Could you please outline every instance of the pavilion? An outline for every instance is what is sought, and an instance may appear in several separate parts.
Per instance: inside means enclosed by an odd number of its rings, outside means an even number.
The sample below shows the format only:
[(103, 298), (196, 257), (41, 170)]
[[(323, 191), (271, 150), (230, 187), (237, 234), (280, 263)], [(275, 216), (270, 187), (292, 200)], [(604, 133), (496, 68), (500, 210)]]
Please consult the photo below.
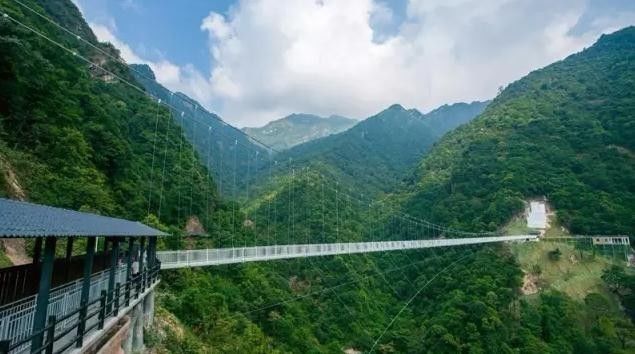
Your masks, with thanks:
[[(116, 319), (122, 311), (157, 283), (160, 265), (156, 257), (157, 237), (167, 234), (138, 222), (0, 198), (0, 238), (16, 238), (33, 239), (28, 243), (33, 245), (33, 263), (0, 269), (0, 353), (39, 352), (60, 353), (83, 347), (86, 336), (91, 332), (102, 330), (110, 318)], [(98, 238), (104, 239), (98, 251)], [(60, 241), (65, 241), (65, 247), (58, 247)], [(81, 246), (83, 254), (75, 254)]]

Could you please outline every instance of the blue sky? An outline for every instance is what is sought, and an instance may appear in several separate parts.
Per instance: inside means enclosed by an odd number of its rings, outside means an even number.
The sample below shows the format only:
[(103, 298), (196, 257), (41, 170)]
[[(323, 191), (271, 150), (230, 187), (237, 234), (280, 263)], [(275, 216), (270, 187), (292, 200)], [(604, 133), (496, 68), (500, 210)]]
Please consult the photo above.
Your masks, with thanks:
[(491, 99), (498, 89), (534, 70), (589, 46), (601, 35), (635, 23), (635, 0), (270, 0), (190, 0), (186, 1), (146, 0), (74, 0), (100, 40), (112, 42), (127, 61), (147, 63), (152, 67), (159, 81), (172, 90), (184, 92), (237, 126), (258, 125), (294, 112), (304, 112), (325, 115), (336, 114), (358, 118), (364, 118), (394, 103), (427, 111), (445, 103)]
[(195, 0), (182, 1), (150, 0), (90, 0), (79, 2), (85, 17), (92, 23), (99, 23), (114, 27), (119, 38), (129, 44), (136, 52), (144, 57), (155, 61), (164, 58), (168, 58), (177, 65), (193, 64), (204, 73), (209, 74), (210, 69), (209, 52), (207, 48), (207, 36), (200, 28), (201, 21), (212, 11), (226, 14), (234, 1), (230, 0), (211, 1)]

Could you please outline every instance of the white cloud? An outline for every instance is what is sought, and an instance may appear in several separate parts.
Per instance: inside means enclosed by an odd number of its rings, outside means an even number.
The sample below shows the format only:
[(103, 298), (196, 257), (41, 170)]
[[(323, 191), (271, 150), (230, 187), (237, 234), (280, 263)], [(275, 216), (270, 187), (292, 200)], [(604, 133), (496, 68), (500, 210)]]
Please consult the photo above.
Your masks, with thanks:
[(518, 79), (530, 71), (560, 59), (589, 45), (601, 34), (635, 23), (635, 13), (623, 11), (612, 15), (595, 16), (583, 30), (575, 28), (584, 14), (588, 19), (589, 0), (409, 0), (405, 18), (397, 31), (381, 32), (385, 26), (394, 26), (395, 14), (382, 0), (239, 0), (226, 16), (212, 12), (201, 21), (200, 28), (207, 33), (212, 72), (208, 78), (190, 65), (178, 66), (166, 60), (148, 61), (115, 36), (114, 23), (107, 26), (90, 24), (98, 38), (113, 43), (127, 62), (149, 63), (160, 82), (171, 89), (184, 92), (238, 126), (259, 125), (293, 112), (306, 112), (324, 115), (337, 114), (360, 118), (373, 114), (393, 103), (399, 103), (426, 111), (445, 103), (493, 98), (498, 87)]
[(209, 33), (210, 52), (213, 70), (209, 82), (212, 102), (222, 103), (222, 113), (227, 119), (240, 125), (257, 125), (290, 112), (308, 112), (327, 115), (334, 113), (356, 117), (365, 117), (395, 102), (426, 110), (445, 103), (490, 98), (495, 95), (497, 88), (521, 77), (530, 71), (560, 59), (591, 44), (601, 33), (635, 21), (633, 14), (598, 20), (583, 34), (572, 35), (570, 31), (582, 16), (588, 4), (585, 0), (548, 1), (544, 0), (411, 0), (408, 5), (407, 16), (398, 33), (377, 41), (376, 24), (391, 20), (392, 14), (385, 6), (372, 0), (285, 0), (243, 0), (226, 16), (211, 12), (200, 27)]

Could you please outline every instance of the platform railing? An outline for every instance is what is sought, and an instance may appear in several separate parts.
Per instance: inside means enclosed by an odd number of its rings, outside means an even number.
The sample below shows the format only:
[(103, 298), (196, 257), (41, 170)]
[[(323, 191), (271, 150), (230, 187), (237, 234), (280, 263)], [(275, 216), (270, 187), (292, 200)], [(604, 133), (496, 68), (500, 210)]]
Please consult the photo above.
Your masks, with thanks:
[[(33, 295), (28, 297), (0, 307), (0, 338), (9, 338), (13, 340), (20, 340), (28, 336), (33, 325), (37, 295)], [(69, 283), (59, 286), (52, 290), (50, 295), (47, 315), (58, 318), (59, 326), (65, 328), (72, 319), (72, 318), (61, 320), (70, 310), (78, 307), (80, 303), (82, 280), (78, 279)], [(90, 289), (90, 301), (98, 297), (101, 290), (107, 289), (109, 273), (105, 270), (92, 275)], [(123, 265), (118, 268), (115, 278), (115, 282), (125, 282), (126, 272), (126, 267)]]
[[(91, 286), (88, 303), (80, 305), (81, 283), (75, 282), (56, 288), (56, 294), (51, 293), (47, 324), (43, 329), (35, 333), (32, 332), (34, 306), (29, 305), (34, 299), (13, 303), (14, 307), (8, 307), (12, 304), (3, 306), (0, 327), (3, 331), (0, 335), (0, 354), (11, 353), (39, 353), (44, 352), (48, 354), (62, 353), (76, 346), (81, 347), (83, 340), (87, 334), (103, 328), (104, 321), (110, 317), (118, 316), (120, 308), (129, 305), (131, 299), (137, 298), (157, 281), (161, 262), (157, 262), (156, 266), (132, 277), (127, 282), (125, 266), (119, 268), (116, 274), (115, 282), (116, 286), (112, 291), (112, 297), (108, 292), (108, 270), (94, 274), (91, 280)], [(31, 348), (31, 342), (33, 338), (40, 335), (44, 336), (43, 345), (39, 348)]]

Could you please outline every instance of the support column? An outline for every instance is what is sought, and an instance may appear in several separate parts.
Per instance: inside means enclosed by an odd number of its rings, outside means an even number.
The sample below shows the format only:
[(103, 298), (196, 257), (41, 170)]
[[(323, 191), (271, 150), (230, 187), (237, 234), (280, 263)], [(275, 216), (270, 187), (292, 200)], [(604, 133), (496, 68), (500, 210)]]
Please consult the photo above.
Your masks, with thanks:
[(107, 298), (106, 315), (110, 314), (112, 307), (112, 302), (115, 289), (115, 279), (116, 271), (118, 267), (119, 242), (119, 240), (113, 237), (112, 242), (112, 251), (110, 255), (110, 262), (109, 277)]
[(128, 251), (127, 260), (126, 275), (125, 298), (125, 305), (128, 306), (130, 301), (132, 285), (132, 270), (133, 254), (135, 246), (134, 243), (134, 237), (129, 237), (128, 242)]
[(134, 319), (132, 315), (133, 315), (134, 310), (133, 308), (130, 312), (129, 317), (130, 318), (129, 322), (129, 326), (128, 333), (125, 339), (122, 344), (123, 353), (128, 354), (132, 353), (132, 346), (134, 334), (133, 335), (134, 325)]
[(126, 278), (129, 282), (132, 275), (132, 263), (133, 259), (134, 243), (134, 237), (129, 237), (128, 242), (128, 250), (127, 261)]
[(72, 257), (73, 246), (75, 237), (68, 237), (67, 240), (66, 247), (65, 258), (66, 262), (69, 262)]
[(104, 237), (104, 241), (102, 258), (102, 268), (105, 270), (107, 267), (108, 266), (106, 262), (107, 262), (108, 248), (109, 239), (106, 237)]
[(149, 268), (153, 268), (156, 264), (156, 247), (157, 237), (149, 237), (148, 246), (148, 264)]
[(144, 319), (144, 327), (147, 328), (151, 326), (153, 322), (154, 317), (155, 299), (155, 291), (153, 290), (148, 293), (144, 299), (143, 305)]
[[(153, 271), (157, 264), (156, 257), (156, 247), (157, 237), (149, 237), (148, 240), (148, 269), (152, 271)], [(154, 275), (149, 275), (148, 278), (148, 286), (150, 286), (154, 281)]]
[(145, 288), (145, 276), (146, 278), (144, 263), (144, 258), (146, 249), (145, 246), (145, 237), (141, 237), (140, 240), (139, 264), (139, 273), (141, 276), (141, 290), (143, 291)]
[(85, 327), (85, 319), (87, 310), (84, 306), (88, 303), (89, 299), (92, 273), (96, 242), (96, 238), (92, 237), (87, 239), (86, 254), (84, 260), (84, 265), (82, 285), (80, 304), (83, 308), (80, 312), (80, 320), (78, 326), (78, 332), (79, 337), (76, 344), (77, 347), (81, 348), (83, 344), (83, 335)]
[(35, 239), (35, 242), (33, 254), (33, 264), (39, 264), (41, 259), (42, 242), (43, 238), (39, 237)]
[(68, 236), (66, 245), (65, 262), (65, 277), (66, 281), (68, 281), (70, 276), (70, 271), (71, 267), (70, 263), (72, 256), (74, 237), (69, 237)]
[[(55, 254), (56, 238), (54, 237), (46, 237), (45, 240), (44, 256), (42, 262), (40, 276), (39, 289), (36, 301), (35, 314), (34, 313), (32, 333), (39, 332), (45, 327), (46, 323), (47, 314), (49, 299)], [(44, 333), (39, 333), (38, 335), (34, 336), (31, 342), (31, 348), (35, 349), (42, 347)]]
[(132, 349), (131, 347), (133, 353), (139, 353), (144, 351), (144, 347), (143, 330), (144, 326), (143, 321), (143, 304), (144, 303), (140, 302), (134, 307), (133, 312), (134, 324), (131, 329), (132, 331)]

